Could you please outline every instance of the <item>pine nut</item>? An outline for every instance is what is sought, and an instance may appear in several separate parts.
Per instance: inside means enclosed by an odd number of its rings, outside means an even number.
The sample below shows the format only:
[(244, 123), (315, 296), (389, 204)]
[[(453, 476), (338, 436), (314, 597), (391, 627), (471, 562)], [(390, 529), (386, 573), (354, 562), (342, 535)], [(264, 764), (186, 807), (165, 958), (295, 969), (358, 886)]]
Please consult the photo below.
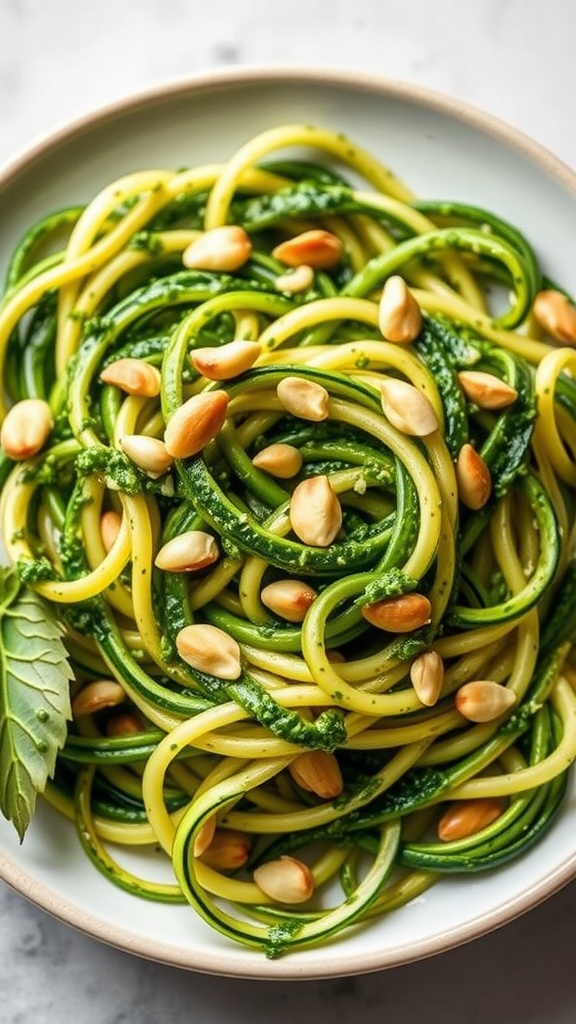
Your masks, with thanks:
[(108, 708), (117, 706), (126, 700), (125, 691), (119, 683), (113, 680), (99, 680), (86, 684), (76, 695), (72, 703), (72, 713), (75, 718), (89, 715)]
[(199, 671), (227, 680), (234, 680), (240, 677), (242, 671), (240, 648), (236, 641), (220, 628), (207, 624), (195, 624), (184, 627), (176, 636), (176, 646), (180, 657), (188, 664)]
[(291, 272), (283, 274), (277, 277), (274, 283), (277, 290), (288, 294), (296, 294), (307, 290), (312, 287), (314, 280), (314, 270), (310, 265), (304, 264), (300, 264)]
[(252, 244), (249, 236), (243, 228), (235, 225), (225, 225), (208, 231), (190, 243), (183, 253), (182, 262), (186, 268), (227, 272), (235, 271), (244, 265), (250, 257), (252, 250)]
[(338, 760), (333, 753), (317, 750), (311, 750), (297, 756), (289, 765), (289, 773), (297, 784), (306, 791), (311, 792), (324, 800), (336, 799), (343, 792), (343, 780)]
[(321, 384), (294, 376), (287, 376), (277, 385), (277, 396), (284, 408), (294, 416), (315, 422), (325, 421), (329, 414), (329, 393)]
[(458, 379), (467, 399), (472, 402), (480, 408), (497, 410), (508, 406), (514, 403), (518, 396), (518, 392), (504, 381), (493, 374), (481, 371), (462, 371), (458, 373)]
[(304, 264), (316, 270), (324, 270), (333, 268), (341, 259), (343, 252), (343, 245), (339, 238), (331, 232), (321, 229), (314, 229), (304, 232), (281, 243), (273, 249), (272, 254), (276, 259), (294, 268)]
[(152, 478), (157, 478), (166, 473), (173, 463), (174, 459), (167, 451), (163, 441), (154, 437), (136, 434), (123, 436), (120, 440), (121, 448), (131, 461), (144, 471)]
[(294, 490), (290, 502), (290, 521), (293, 530), (302, 542), (311, 546), (328, 547), (336, 537), (342, 525), (342, 510), (338, 499), (331, 486), (327, 476), (319, 475), (301, 481)]
[(137, 715), (132, 712), (125, 712), (116, 714), (110, 717), (106, 725), (106, 734), (110, 737), (119, 737), (140, 734), (143, 730), (143, 724)]
[(213, 869), (223, 871), (236, 871), (245, 865), (250, 857), (251, 849), (251, 843), (249, 837), (244, 833), (223, 829), (217, 829), (210, 844), (201, 855), (202, 861)]
[(217, 434), (225, 420), (228, 404), (228, 395), (222, 390), (201, 393), (192, 397), (176, 410), (167, 423), (164, 439), (168, 454), (177, 459), (186, 459), (200, 452)]
[(161, 376), (158, 369), (143, 360), (128, 357), (119, 359), (109, 364), (100, 374), (100, 380), (107, 384), (115, 386), (127, 394), (151, 398), (159, 395), (161, 388)]
[(263, 604), (277, 615), (290, 622), (298, 623), (303, 621), (309, 608), (318, 594), (306, 583), (291, 579), (276, 580), (262, 589), (260, 596)]
[(215, 538), (206, 532), (198, 530), (191, 530), (174, 537), (169, 541), (158, 551), (155, 561), (156, 567), (164, 571), (177, 572), (197, 571), (203, 569), (217, 561), (219, 554), (219, 549)]
[(33, 457), (43, 448), (49, 438), (53, 423), (52, 413), (49, 404), (41, 399), (31, 398), (19, 401), (9, 410), (2, 424), (0, 431), (0, 444), (5, 453), (13, 460), (21, 461)]
[(422, 318), (419, 305), (401, 276), (395, 275), (385, 281), (379, 305), (378, 321), (380, 330), (385, 340), (402, 344), (413, 342), (419, 334), (422, 326)]
[(303, 460), (299, 450), (294, 446), (283, 443), (276, 443), (268, 446), (257, 453), (251, 461), (254, 466), (280, 479), (289, 479), (296, 475), (302, 467)]
[(455, 696), (456, 708), (465, 718), (476, 723), (490, 722), (502, 715), (514, 705), (516, 701), (515, 694), (505, 686), (490, 680), (478, 680), (469, 682), (460, 687)]
[(563, 293), (553, 289), (540, 291), (534, 300), (533, 313), (540, 326), (550, 335), (557, 340), (569, 345), (576, 344), (576, 308)]
[(394, 378), (388, 378), (380, 384), (382, 408), (389, 422), (398, 430), (406, 435), (422, 437), (429, 435), (438, 429), (438, 421), (432, 405), (425, 395), (410, 383)]
[(413, 661), (410, 670), (410, 678), (416, 694), (421, 703), (427, 706), (434, 706), (438, 700), (441, 692), (444, 678), (444, 666), (441, 657), (434, 651), (426, 651)]
[(103, 513), (100, 520), (100, 530), (102, 543), (105, 551), (109, 552), (116, 540), (121, 527), (122, 518), (119, 513), (111, 509)]
[(193, 853), (194, 857), (200, 857), (209, 847), (214, 837), (216, 828), (216, 817), (213, 815), (203, 822), (194, 839), (193, 848)]
[(464, 839), (482, 830), (500, 817), (505, 808), (504, 801), (498, 798), (481, 798), (468, 800), (455, 801), (447, 807), (441, 817), (437, 827), (438, 836), (441, 841), (448, 842)]
[(284, 855), (278, 859), (259, 865), (253, 872), (254, 881), (266, 895), (278, 903), (289, 904), (299, 904), (308, 900), (314, 892), (314, 880), (311, 872), (307, 865), (292, 856)]
[(210, 380), (221, 381), (234, 378), (249, 370), (254, 364), (261, 352), (261, 347), (259, 343), (247, 340), (236, 340), (221, 346), (199, 348), (192, 353), (191, 360), (194, 366), (199, 373)]
[(417, 593), (408, 593), (362, 606), (362, 615), (369, 623), (377, 628), (394, 633), (403, 633), (412, 631), (421, 627), (430, 621), (431, 605), (429, 599), (424, 595)]
[(471, 510), (477, 510), (483, 507), (489, 500), (492, 488), (491, 476), (489, 468), (485, 461), (470, 444), (466, 443), (461, 448), (458, 454), (455, 467), (458, 495), (461, 502)]

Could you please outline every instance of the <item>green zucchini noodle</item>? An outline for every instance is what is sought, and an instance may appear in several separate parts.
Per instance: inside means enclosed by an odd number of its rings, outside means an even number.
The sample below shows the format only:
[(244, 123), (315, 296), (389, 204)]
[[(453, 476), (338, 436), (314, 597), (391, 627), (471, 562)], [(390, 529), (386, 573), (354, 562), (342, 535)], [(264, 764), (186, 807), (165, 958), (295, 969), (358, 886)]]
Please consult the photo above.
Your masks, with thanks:
[[(109, 184), (85, 206), (71, 206), (32, 226), (13, 255), (0, 312), (0, 356), (7, 409), (28, 398), (48, 403), (53, 427), (32, 453), (2, 452), (0, 516), (7, 555), (23, 582), (58, 611), (72, 670), (72, 721), (44, 798), (75, 824), (82, 848), (108, 880), (149, 900), (189, 903), (213, 928), (272, 957), (319, 942), (397, 910), (446, 874), (492, 870), (529, 850), (554, 822), (576, 752), (576, 383), (576, 337), (563, 340), (537, 312), (537, 296), (572, 304), (567, 294), (547, 279), (530, 241), (497, 214), (445, 198), (420, 200), (378, 160), (338, 133), (298, 124), (276, 127), (249, 141), (224, 163), (179, 170), (142, 169)], [(138, 877), (121, 864), (124, 847), (160, 846), (173, 870), (166, 884)], [(212, 552), (208, 560), (163, 561), (158, 552), (184, 550), (192, 530)], [(395, 341), (386, 296), (400, 286), (399, 320), (417, 317), (411, 335)], [(120, 359), (159, 382), (149, 391), (115, 376)], [(202, 439), (189, 450), (167, 440), (178, 422)], [(164, 453), (158, 467), (129, 445), (131, 438)], [(228, 247), (239, 236), (249, 247), (230, 270)], [(115, 698), (82, 704), (93, 685)], [(412, 419), (421, 406), (433, 425), (419, 430)], [(207, 408), (223, 410), (214, 430), (206, 427)], [(193, 256), (208, 241), (212, 262)]]

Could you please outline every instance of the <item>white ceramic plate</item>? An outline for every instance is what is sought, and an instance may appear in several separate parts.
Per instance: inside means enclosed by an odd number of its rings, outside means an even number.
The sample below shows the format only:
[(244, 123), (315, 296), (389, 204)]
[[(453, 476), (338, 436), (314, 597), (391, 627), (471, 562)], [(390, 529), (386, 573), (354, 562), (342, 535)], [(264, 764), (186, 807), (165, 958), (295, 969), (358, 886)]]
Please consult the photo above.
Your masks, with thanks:
[[(576, 175), (533, 142), (499, 122), (465, 106), (418, 88), (344, 72), (316, 72), (275, 68), (242, 70), (196, 77), (137, 95), (88, 117), (38, 143), (8, 166), (0, 178), (0, 264), (4, 263), (19, 233), (44, 211), (88, 199), (101, 186), (122, 173), (150, 166), (176, 167), (226, 158), (253, 134), (272, 125), (301, 120), (343, 131), (387, 161), (421, 196), (467, 200), (497, 212), (523, 229), (531, 238), (547, 271), (568, 287), (576, 285)], [(229, 944), (185, 907), (166, 907), (137, 900), (106, 882), (84, 857), (71, 827), (42, 805), (21, 847), (11, 826), (0, 817), (0, 876), (21, 893), (62, 920), (103, 941), (162, 962), (211, 973), (256, 978), (317, 978), (375, 971), (431, 955), (477, 937), (505, 923), (544, 900), (576, 875), (576, 787), (574, 783), (556, 826), (537, 847), (509, 867), (476, 877), (446, 880), (407, 907), (332, 944), (269, 962), (257, 953)], [(153, 855), (139, 854), (128, 866), (156, 870)]]

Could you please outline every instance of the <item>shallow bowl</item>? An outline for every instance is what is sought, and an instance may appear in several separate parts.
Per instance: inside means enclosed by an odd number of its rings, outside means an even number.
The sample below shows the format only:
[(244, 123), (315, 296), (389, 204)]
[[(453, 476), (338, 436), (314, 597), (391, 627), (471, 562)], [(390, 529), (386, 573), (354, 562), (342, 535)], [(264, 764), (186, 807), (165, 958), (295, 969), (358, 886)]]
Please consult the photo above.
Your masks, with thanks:
[[(576, 265), (576, 175), (539, 145), (503, 123), (457, 101), (414, 86), (349, 72), (263, 68), (206, 74), (172, 82), (119, 101), (51, 134), (14, 159), (0, 175), (0, 267), (22, 231), (45, 211), (83, 201), (116, 176), (144, 167), (176, 167), (225, 159), (260, 129), (301, 120), (346, 133), (385, 161), (422, 197), (459, 199), (482, 205), (510, 220), (529, 236), (547, 273), (570, 287)], [(508, 867), (473, 877), (450, 878), (386, 919), (371, 923), (325, 946), (271, 961), (248, 949), (234, 947), (195, 916), (188, 907), (169, 907), (141, 901), (110, 885), (85, 859), (71, 826), (42, 804), (21, 847), (11, 826), (0, 817), (0, 877), (40, 907), (91, 936), (144, 957), (198, 971), (248, 978), (322, 978), (376, 971), (430, 956), (485, 934), (531, 909), (576, 876), (576, 786), (573, 782), (555, 827), (536, 847)], [(151, 852), (132, 855), (127, 864), (135, 870), (160, 872), (159, 859)]]

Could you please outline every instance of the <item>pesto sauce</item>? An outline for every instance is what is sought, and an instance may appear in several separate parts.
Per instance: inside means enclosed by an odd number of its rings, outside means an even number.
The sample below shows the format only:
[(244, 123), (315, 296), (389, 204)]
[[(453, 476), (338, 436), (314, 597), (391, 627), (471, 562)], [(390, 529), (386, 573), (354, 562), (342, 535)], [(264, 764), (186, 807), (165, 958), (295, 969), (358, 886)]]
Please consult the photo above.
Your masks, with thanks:
[(134, 465), (123, 452), (98, 446), (94, 446), (83, 450), (76, 456), (75, 467), (79, 477), (85, 477), (95, 473), (105, 476), (111, 488), (129, 494), (139, 494), (142, 490), (142, 480)]
[(36, 559), (28, 560), (21, 559), (17, 562), (16, 569), (19, 580), (24, 584), (30, 586), (34, 586), (34, 584), (45, 582), (53, 582), (59, 578), (52, 564), (44, 555)]

